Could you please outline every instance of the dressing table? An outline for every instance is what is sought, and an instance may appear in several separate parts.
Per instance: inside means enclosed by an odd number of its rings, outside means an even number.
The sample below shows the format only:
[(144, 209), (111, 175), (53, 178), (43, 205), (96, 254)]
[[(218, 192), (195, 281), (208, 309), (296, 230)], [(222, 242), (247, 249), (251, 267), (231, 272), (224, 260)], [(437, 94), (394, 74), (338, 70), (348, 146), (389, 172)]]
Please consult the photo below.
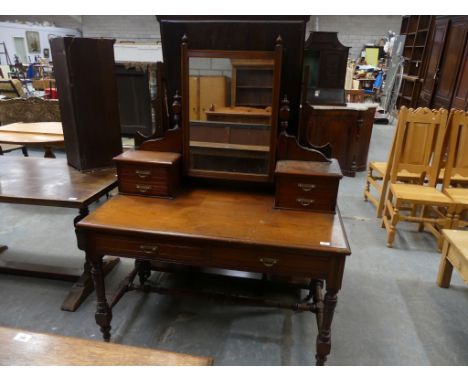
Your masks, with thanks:
[[(127, 292), (134, 290), (176, 295), (207, 295), (203, 292), (163, 287), (148, 280), (157, 263), (194, 269), (211, 268), (255, 273), (266, 278), (280, 277), (291, 285), (308, 289), (307, 299), (292, 303), (241, 296), (210, 293), (210, 298), (315, 313), (318, 331), (316, 349), (316, 365), (324, 365), (331, 348), (331, 324), (344, 272), (345, 260), (351, 253), (336, 201), (339, 182), (342, 176), (338, 163), (319, 150), (302, 146), (290, 132), (298, 128), (289, 126), (293, 112), (286, 92), (280, 94), (287, 86), (289, 70), (284, 64), (297, 61), (296, 53), (301, 55), (306, 18), (292, 17), (269, 23), (253, 18), (242, 29), (238, 26), (248, 18), (235, 18), (187, 21), (184, 17), (160, 17), (164, 59), (167, 65), (166, 56), (175, 38), (179, 36), (179, 65), (167, 66), (168, 70), (179, 70), (180, 86), (173, 98), (171, 114), (172, 122), (162, 138), (149, 137), (138, 148), (116, 157), (120, 193), (77, 224), (78, 245), (91, 265), (96, 290), (97, 306), (95, 317), (106, 342), (111, 338), (112, 309)], [(245, 62), (267, 60), (271, 63), (271, 77), (263, 99), (271, 115), (268, 120), (241, 120), (225, 115), (220, 122), (192, 114), (190, 98), (193, 94), (190, 77), (195, 65), (203, 64), (212, 68), (223, 68), (223, 75), (232, 80), (232, 63)], [(102, 267), (103, 255), (135, 258), (135, 267), (111, 297), (107, 299)], [(255, 39), (226, 40), (235, 30), (250, 37), (257, 31)], [(199, 95), (215, 105), (219, 95), (214, 91)], [(287, 40), (278, 35), (270, 39), (272, 31), (286, 28)], [(196, 30), (203, 34), (209, 26), (212, 39), (201, 40)], [(284, 51), (283, 46), (290, 39), (295, 41), (291, 49)], [(299, 82), (293, 97), (299, 97)], [(205, 75), (220, 76), (217, 71)]]

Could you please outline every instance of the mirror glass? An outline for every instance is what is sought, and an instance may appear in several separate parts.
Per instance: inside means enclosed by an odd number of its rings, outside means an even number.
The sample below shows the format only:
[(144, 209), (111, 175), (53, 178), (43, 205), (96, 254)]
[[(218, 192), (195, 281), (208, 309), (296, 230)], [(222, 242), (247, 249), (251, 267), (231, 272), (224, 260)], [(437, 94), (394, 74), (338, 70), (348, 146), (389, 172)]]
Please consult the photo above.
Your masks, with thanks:
[(274, 65), (274, 59), (245, 59), (206, 56), (204, 57), (189, 57), (189, 140), (190, 172), (213, 172), (251, 174), (263, 175), (268, 174), (269, 168)]

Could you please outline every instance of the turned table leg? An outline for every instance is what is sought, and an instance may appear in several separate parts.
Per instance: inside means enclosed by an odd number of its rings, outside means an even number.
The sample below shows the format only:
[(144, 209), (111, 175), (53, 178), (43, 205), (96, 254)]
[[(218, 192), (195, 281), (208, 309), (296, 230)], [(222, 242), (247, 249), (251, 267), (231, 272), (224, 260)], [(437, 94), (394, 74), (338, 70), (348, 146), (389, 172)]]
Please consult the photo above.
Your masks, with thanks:
[[(62, 302), (61, 310), (73, 312), (76, 311), (83, 301), (91, 294), (94, 289), (94, 287), (91, 275), (91, 266), (87, 258), (83, 268), (83, 272), (73, 285), (64, 301)], [(120, 260), (119, 258), (110, 258), (103, 261), (103, 271), (105, 276), (117, 265)], [(74, 222), (76, 228), (77, 223), (89, 214), (89, 210), (87, 205), (79, 210), (79, 215), (75, 217)]]
[(105, 290), (105, 286), (104, 277), (102, 256), (99, 256), (90, 260), (92, 277), (93, 278), (97, 301), (95, 317), (96, 322), (100, 327), (101, 333), (102, 331), (104, 341), (109, 342), (111, 336), (110, 331), (111, 329), (112, 311), (108, 304), (106, 297)]
[(325, 363), (328, 355), (329, 355), (331, 347), (331, 325), (335, 308), (337, 303), (337, 294), (338, 290), (336, 289), (327, 288), (327, 289), (324, 301), (323, 312), (323, 316), (321, 326), (317, 337), (316, 346), (316, 365), (321, 367)]

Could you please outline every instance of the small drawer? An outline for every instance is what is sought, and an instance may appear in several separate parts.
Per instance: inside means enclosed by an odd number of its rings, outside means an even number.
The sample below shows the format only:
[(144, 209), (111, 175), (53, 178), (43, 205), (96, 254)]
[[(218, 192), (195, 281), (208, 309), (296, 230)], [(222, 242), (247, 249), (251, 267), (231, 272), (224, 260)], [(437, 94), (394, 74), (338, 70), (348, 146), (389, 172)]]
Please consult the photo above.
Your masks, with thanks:
[(334, 213), (336, 208), (336, 202), (339, 184), (342, 175), (336, 160), (333, 159), (329, 162), (296, 161), (290, 160), (278, 161), (275, 172), (276, 181), (275, 208), (306, 210), (322, 212)]
[(151, 182), (156, 180), (165, 179), (167, 176), (167, 169), (165, 168), (145, 165), (131, 164), (121, 164), (119, 167), (119, 176), (125, 177), (127, 179), (131, 179), (137, 181), (142, 181)]
[(150, 196), (171, 197), (166, 182), (162, 181), (149, 183), (145, 182), (134, 181), (125, 179), (119, 180), (119, 192), (125, 194), (139, 195)]
[(117, 165), (119, 192), (126, 194), (139, 195), (155, 197), (166, 197), (170, 198), (174, 197), (180, 178), (180, 154), (175, 153), (153, 152), (147, 152), (136, 150), (130, 150), (113, 159)]
[(338, 179), (315, 176), (306, 178), (300, 177), (289, 177), (285, 176), (278, 178), (276, 184), (275, 207), (278, 208), (306, 210), (325, 212), (334, 212), (336, 207), (336, 201), (339, 181)]

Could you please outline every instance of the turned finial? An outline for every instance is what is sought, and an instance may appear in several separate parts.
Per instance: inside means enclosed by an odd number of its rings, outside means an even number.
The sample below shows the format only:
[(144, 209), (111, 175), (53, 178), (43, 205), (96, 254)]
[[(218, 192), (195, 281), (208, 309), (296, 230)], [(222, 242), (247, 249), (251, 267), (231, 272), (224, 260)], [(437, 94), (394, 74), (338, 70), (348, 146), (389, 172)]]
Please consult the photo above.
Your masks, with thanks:
[(188, 44), (188, 38), (187, 34), (184, 33), (184, 34), (181, 41), (183, 45), (184, 44)]
[(278, 45), (282, 45), (283, 43), (283, 41), (281, 35), (278, 35), (276, 39), (276, 40), (275, 44)]

